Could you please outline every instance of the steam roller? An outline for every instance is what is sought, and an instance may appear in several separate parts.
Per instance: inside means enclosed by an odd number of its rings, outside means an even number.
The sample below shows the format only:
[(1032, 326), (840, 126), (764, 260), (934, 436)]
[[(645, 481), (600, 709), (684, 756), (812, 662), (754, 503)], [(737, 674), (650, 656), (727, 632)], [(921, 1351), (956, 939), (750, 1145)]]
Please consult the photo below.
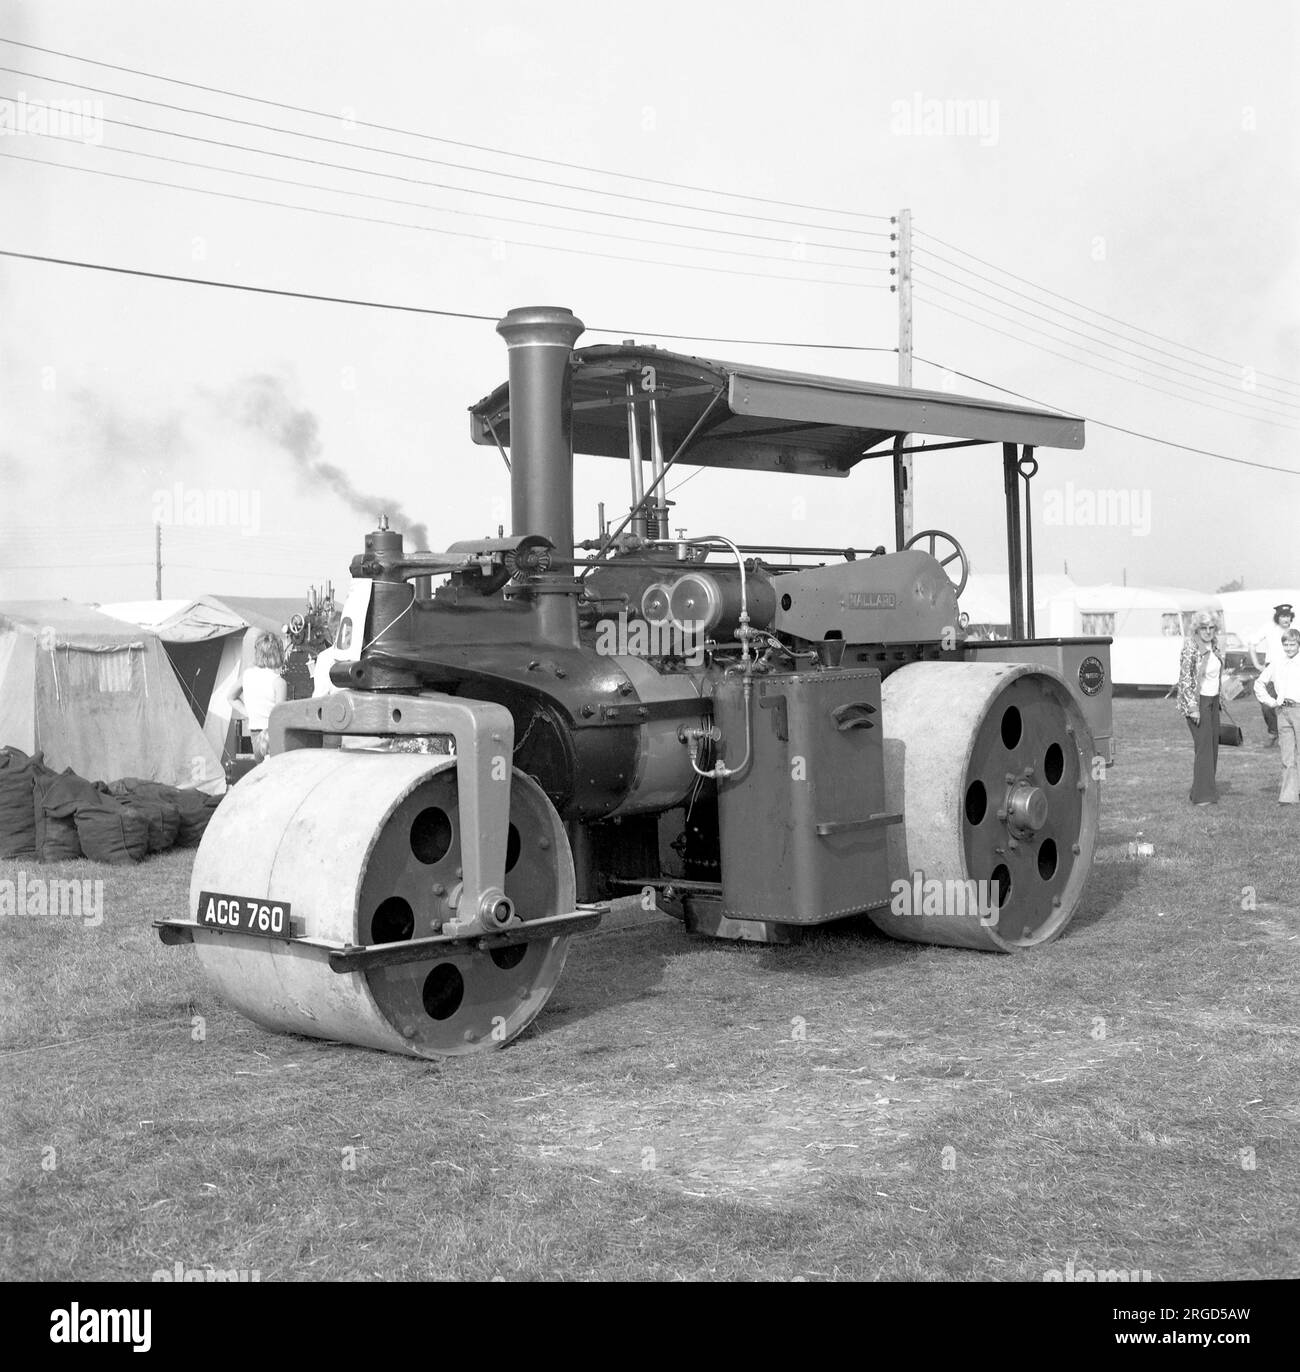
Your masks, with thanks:
[[(327, 695), (274, 709), (267, 757), (222, 800), (195, 858), (188, 913), (157, 921), (164, 942), (189, 945), (224, 1001), (264, 1028), (430, 1058), (474, 1053), (508, 1044), (540, 1015), (576, 935), (590, 931), (619, 900), (657, 906), (697, 935), (780, 945), (822, 925), (858, 920), (905, 941), (1018, 953), (1059, 937), (1083, 899), (1096, 840), (1101, 780), (1112, 759), (1109, 639), (1035, 637), (1029, 507), (1036, 448), (1081, 449), (1080, 419), (966, 397), (775, 371), (626, 343), (574, 349), (584, 327), (565, 308), (514, 309), (497, 326), (509, 349), (509, 379), (471, 408), (471, 438), (508, 458), (512, 530), (434, 550), (410, 549), (382, 517), (355, 557)], [(743, 543), (729, 535), (670, 529), (666, 479), (676, 465), (842, 478), (875, 457), (894, 468), (893, 549)], [(912, 440), (941, 448), (1001, 447), (1008, 563), (1007, 622), (979, 639), (966, 630), (967, 552), (938, 528), (907, 537)], [(631, 495), (624, 514), (577, 542), (573, 506), (574, 452), (626, 463)]]

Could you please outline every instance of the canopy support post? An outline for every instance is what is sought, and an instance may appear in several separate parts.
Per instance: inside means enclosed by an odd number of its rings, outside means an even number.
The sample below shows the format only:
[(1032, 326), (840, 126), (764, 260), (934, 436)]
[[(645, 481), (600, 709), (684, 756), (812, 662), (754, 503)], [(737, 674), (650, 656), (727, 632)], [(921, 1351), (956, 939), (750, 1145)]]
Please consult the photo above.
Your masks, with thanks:
[(1012, 640), (1024, 638), (1025, 632), (1019, 477), (1018, 444), (1003, 442), (1004, 495), (1006, 515), (1008, 571)]

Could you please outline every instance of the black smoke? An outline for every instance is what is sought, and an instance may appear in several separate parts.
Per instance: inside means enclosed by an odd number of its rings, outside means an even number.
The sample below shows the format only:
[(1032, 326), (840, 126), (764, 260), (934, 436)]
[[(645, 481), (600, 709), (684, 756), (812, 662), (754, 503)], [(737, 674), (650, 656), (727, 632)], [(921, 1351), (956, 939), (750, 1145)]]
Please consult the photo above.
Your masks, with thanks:
[(296, 407), (289, 398), (282, 379), (266, 374), (258, 374), (242, 380), (233, 390), (234, 416), (240, 424), (259, 433), (290, 455), (299, 471), (306, 478), (323, 483), (355, 511), (373, 521), (382, 513), (388, 514), (391, 525), (405, 536), (408, 551), (429, 549), (428, 526), (409, 517), (397, 499), (360, 491), (341, 468), (322, 459), (323, 445), (320, 439), (318, 422), (312, 411)]

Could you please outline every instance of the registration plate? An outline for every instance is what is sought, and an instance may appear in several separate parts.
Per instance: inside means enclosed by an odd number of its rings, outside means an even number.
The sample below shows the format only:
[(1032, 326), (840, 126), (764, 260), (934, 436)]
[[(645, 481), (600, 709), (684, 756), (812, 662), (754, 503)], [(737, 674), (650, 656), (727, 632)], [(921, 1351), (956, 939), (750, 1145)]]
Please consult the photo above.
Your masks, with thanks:
[(200, 895), (196, 918), (199, 926), (221, 930), (286, 940), (291, 937), (290, 904), (266, 899), (239, 897), (216, 892), (202, 891)]

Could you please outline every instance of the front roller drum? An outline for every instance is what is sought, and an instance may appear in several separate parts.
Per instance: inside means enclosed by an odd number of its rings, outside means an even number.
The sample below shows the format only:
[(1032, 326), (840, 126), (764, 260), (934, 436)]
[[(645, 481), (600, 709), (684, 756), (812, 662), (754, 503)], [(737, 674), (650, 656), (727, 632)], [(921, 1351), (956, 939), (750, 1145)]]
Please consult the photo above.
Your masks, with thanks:
[[(212, 818), (197, 854), (191, 884), (191, 910), (203, 891), (289, 902), (295, 938), (317, 940), (334, 947), (399, 943), (433, 936), (455, 916), (462, 861), (455, 758), (331, 749), (300, 749), (271, 757), (235, 787)], [(192, 936), (204, 971), (220, 995), (245, 1016), (270, 1029), (425, 1057), (463, 1054), (500, 1046), (522, 1031), (540, 1011), (561, 973), (567, 950), (567, 934), (485, 949), (459, 942), (422, 960), (337, 973), (318, 946), (196, 928)], [(576, 887), (572, 857), (561, 821), (539, 785), (515, 770), (505, 847), (505, 891), (523, 922), (574, 911)]]
[(884, 680), (882, 691), (887, 808), (904, 813), (903, 824), (890, 827), (887, 840), (893, 895), (891, 907), (870, 912), (873, 923), (892, 936), (911, 941), (1005, 951), (1022, 950), (1058, 937), (1077, 909), (1090, 869), (1098, 832), (1100, 783), (1092, 774), (1094, 744), (1083, 714), (1062, 678), (1036, 665), (1007, 663), (918, 663), (904, 666)]

